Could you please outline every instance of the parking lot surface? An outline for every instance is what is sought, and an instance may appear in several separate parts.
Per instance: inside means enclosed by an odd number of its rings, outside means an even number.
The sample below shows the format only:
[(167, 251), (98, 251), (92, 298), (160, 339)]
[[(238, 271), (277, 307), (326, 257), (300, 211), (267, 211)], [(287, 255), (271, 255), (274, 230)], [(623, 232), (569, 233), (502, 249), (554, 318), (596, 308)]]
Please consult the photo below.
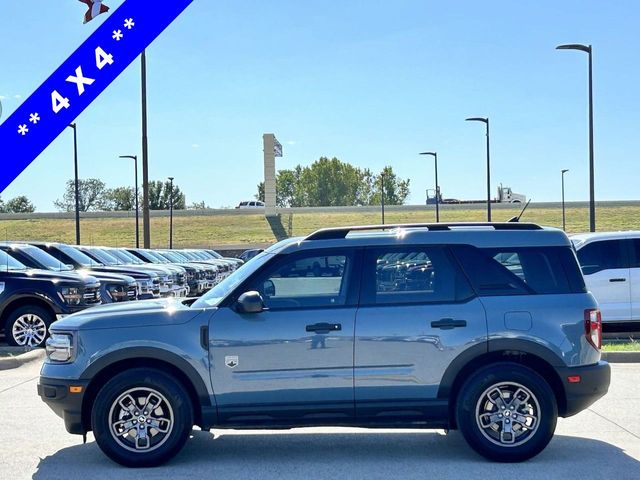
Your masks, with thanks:
[(81, 437), (67, 434), (60, 419), (51, 412), (35, 393), (40, 365), (36, 362), (14, 370), (0, 371), (0, 430), (3, 446), (0, 452), (0, 479), (117, 479), (134, 474), (143, 474), (146, 479), (203, 478), (234, 479), (306, 479), (438, 478), (516, 478), (520, 479), (591, 478), (623, 480), (640, 478), (640, 364), (612, 365), (612, 384), (609, 394), (589, 409), (569, 419), (559, 419), (556, 435), (545, 451), (530, 461), (520, 464), (499, 464), (488, 462), (474, 453), (456, 431), (446, 435), (440, 431), (369, 430), (346, 428), (316, 428), (287, 431), (229, 431), (195, 432), (180, 455), (167, 465), (142, 472), (129, 470), (114, 464), (101, 453), (90, 434), (84, 446)]

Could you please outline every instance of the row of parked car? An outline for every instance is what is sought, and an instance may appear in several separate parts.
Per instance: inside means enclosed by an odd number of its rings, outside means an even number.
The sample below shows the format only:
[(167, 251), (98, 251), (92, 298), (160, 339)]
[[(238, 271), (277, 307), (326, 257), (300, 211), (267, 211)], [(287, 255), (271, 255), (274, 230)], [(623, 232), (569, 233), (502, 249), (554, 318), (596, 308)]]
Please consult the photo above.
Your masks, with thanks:
[(198, 296), (206, 292), (233, 272), (244, 262), (240, 259), (223, 257), (215, 251), (206, 249), (164, 250), (86, 246), (74, 246), (58, 243), (33, 242), (27, 243), (2, 242), (0, 246), (0, 326), (9, 345), (36, 347), (44, 345), (49, 325), (56, 320), (95, 305), (165, 297)]

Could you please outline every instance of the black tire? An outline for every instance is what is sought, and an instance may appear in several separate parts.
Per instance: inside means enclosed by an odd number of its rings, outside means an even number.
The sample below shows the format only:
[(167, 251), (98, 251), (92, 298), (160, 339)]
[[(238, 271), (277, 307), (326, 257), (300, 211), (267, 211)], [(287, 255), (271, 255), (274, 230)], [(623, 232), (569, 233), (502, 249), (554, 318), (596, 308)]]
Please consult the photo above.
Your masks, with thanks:
[[(24, 305), (14, 310), (9, 314), (5, 323), (4, 331), (6, 340), (9, 345), (16, 346), (20, 346), (43, 347), (48, 336), (48, 330), (51, 324), (54, 320), (53, 314), (48, 310), (42, 307), (35, 305)], [(27, 342), (25, 346), (25, 337), (20, 335), (15, 336), (14, 327), (22, 329), (20, 325), (16, 325), (20, 319), (21, 325), (25, 316), (32, 316), (31, 322), (34, 326), (34, 331), (37, 330), (38, 341)], [(41, 322), (44, 322), (44, 332), (42, 328)], [(35, 326), (40, 324), (40, 328)]]
[[(457, 424), (468, 444), (478, 453), (491, 460), (501, 462), (518, 462), (532, 458), (545, 448), (553, 436), (557, 421), (558, 411), (555, 395), (548, 383), (537, 373), (531, 369), (516, 363), (507, 362), (487, 366), (479, 370), (466, 380), (458, 394), (456, 406), (456, 418)], [(515, 422), (506, 417), (515, 418), (510, 405), (519, 413), (524, 412), (538, 419), (527, 428), (522, 428), (521, 422), (525, 417), (520, 414)], [(525, 393), (533, 395), (518, 406)], [(522, 389), (518, 401), (513, 402), (518, 389)], [(496, 401), (492, 402), (487, 395), (490, 390)], [(499, 386), (498, 394), (491, 390), (493, 386)], [(487, 422), (485, 428), (481, 428), (481, 422)], [(507, 432), (512, 427), (515, 433)], [(497, 419), (494, 424), (491, 419)]]
[[(92, 407), (91, 420), (96, 441), (103, 453), (116, 462), (127, 467), (151, 467), (160, 465), (174, 457), (183, 447), (193, 426), (193, 408), (190, 399), (183, 386), (169, 374), (150, 368), (135, 368), (120, 373), (107, 382), (99, 392)], [(168, 416), (168, 411), (172, 412), (172, 425), (166, 434), (158, 433), (153, 434), (152, 427), (146, 430), (150, 437), (148, 450), (131, 450), (127, 448), (136, 448), (137, 441), (126, 435), (119, 435), (119, 441), (115, 439), (116, 434), (112, 432), (112, 417), (134, 422), (134, 415), (122, 417), (117, 415), (118, 409), (123, 412), (117, 399), (133, 389), (132, 395), (137, 398), (136, 392), (146, 392), (150, 390), (161, 395), (170, 408), (164, 408), (164, 403), (159, 404), (161, 409), (151, 408), (154, 417), (161, 417), (155, 413), (162, 411)], [(125, 431), (138, 431), (136, 426)], [(139, 413), (143, 415), (141, 404)], [(158, 444), (153, 445), (154, 438)]]

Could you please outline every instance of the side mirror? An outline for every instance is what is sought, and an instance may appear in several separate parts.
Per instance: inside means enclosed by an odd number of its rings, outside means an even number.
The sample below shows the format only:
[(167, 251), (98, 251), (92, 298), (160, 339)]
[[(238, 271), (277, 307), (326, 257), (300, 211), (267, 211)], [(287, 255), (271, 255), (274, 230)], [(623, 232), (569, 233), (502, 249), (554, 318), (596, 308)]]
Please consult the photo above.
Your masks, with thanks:
[(265, 309), (263, 299), (259, 292), (254, 291), (250, 291), (242, 294), (238, 299), (236, 303), (236, 310), (240, 313), (260, 313)]
[(276, 290), (274, 282), (271, 280), (266, 280), (263, 285), (263, 291), (265, 296), (268, 297), (272, 297), (276, 295)]

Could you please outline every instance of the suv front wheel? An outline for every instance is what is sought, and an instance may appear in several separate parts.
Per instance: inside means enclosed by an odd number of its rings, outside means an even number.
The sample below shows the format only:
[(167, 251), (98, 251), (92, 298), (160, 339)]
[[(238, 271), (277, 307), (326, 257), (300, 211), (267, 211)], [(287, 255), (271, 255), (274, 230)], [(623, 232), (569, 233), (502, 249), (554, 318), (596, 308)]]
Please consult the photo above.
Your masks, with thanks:
[(190, 399), (182, 385), (170, 375), (158, 370), (147, 368), (135, 368), (119, 374), (107, 382), (99, 392), (92, 408), (91, 422), (96, 440), (102, 451), (113, 460), (123, 465), (131, 467), (148, 467), (160, 465), (175, 456), (184, 445), (193, 426), (193, 412)]
[(511, 362), (486, 366), (470, 377), (461, 388), (457, 401), (456, 412), (457, 424), (466, 440), (473, 449), (490, 460), (504, 462), (517, 462), (532, 458), (543, 450), (551, 439), (555, 430), (558, 414), (557, 405), (554, 393), (547, 382), (536, 372), (524, 366)]

